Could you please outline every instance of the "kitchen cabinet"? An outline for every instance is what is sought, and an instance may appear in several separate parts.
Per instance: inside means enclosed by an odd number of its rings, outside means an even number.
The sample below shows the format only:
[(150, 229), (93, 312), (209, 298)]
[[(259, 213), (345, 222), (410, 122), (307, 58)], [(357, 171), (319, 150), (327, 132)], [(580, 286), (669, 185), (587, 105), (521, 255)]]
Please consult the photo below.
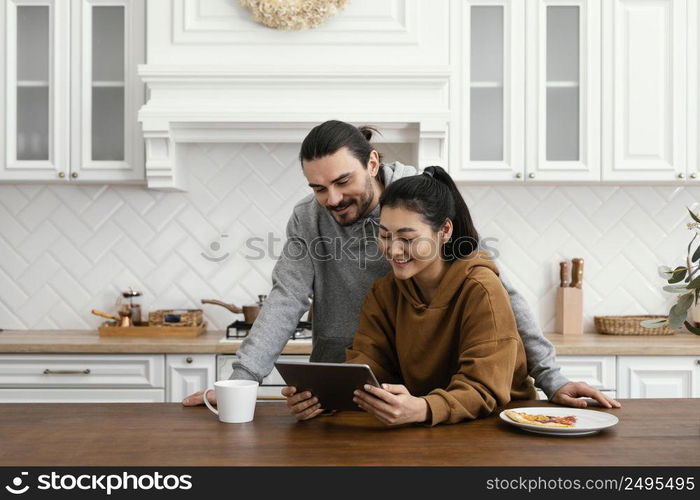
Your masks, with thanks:
[(450, 169), (455, 177), (462, 180), (486, 181), (629, 182), (671, 181), (687, 183), (700, 182), (700, 121), (698, 117), (700, 89), (698, 81), (700, 14), (697, 4), (686, 0), (529, 0), (523, 3), (506, 0), (473, 0), (462, 4), (462, 26), (467, 28), (461, 36), (462, 146), (460, 167)]
[[(570, 380), (578, 382), (579, 381), (585, 382), (598, 389), (605, 394), (613, 398), (617, 397), (616, 387), (617, 389), (616, 356), (557, 356), (557, 362), (561, 369), (561, 373)], [(538, 395), (540, 399), (547, 399), (543, 391), (538, 389)]]
[[(603, 45), (602, 136), (602, 179), (606, 181), (660, 181), (683, 180), (690, 174), (692, 180), (697, 178), (696, 166), (691, 167), (689, 172), (686, 165), (687, 103), (686, 99), (687, 75), (687, 41), (688, 25), (688, 21), (686, 0), (611, 0), (603, 2)], [(697, 144), (697, 136), (692, 141)]]
[(212, 354), (168, 354), (166, 357), (166, 375), (167, 401), (172, 402), (180, 402), (185, 397), (195, 392), (209, 388), (213, 388), (214, 381), (216, 380), (216, 356)]
[(683, 398), (700, 397), (700, 357), (694, 356), (620, 356), (618, 360), (618, 397), (623, 398)]
[(460, 4), (463, 30), (461, 47), (463, 92), (462, 101), (463, 161), (458, 172), (453, 168), (453, 175), (465, 180), (514, 180), (523, 178), (524, 168), (525, 54), (524, 18), (525, 4), (522, 0), (469, 0)]
[(462, 8), (462, 25), (470, 28), (462, 35), (463, 95), (463, 167), (454, 175), (463, 180), (508, 181), (587, 181), (600, 179), (600, 0), (530, 0), (526, 2), (505, 0), (465, 2)]
[(572, 381), (583, 381), (602, 391), (616, 391), (616, 356), (557, 356), (557, 362), (561, 368), (561, 373)]
[(555, 181), (591, 181), (600, 179), (600, 73), (601, 67), (600, 0), (528, 0), (526, 15), (526, 72), (526, 176), (526, 180)]
[(143, 142), (136, 118), (137, 111), (144, 101), (144, 87), (138, 80), (135, 66), (145, 58), (145, 2), (126, 0), (82, 0), (67, 2), (59, 0), (7, 0), (0, 10), (0, 25), (6, 34), (0, 42), (0, 65), (3, 69), (0, 87), (7, 97), (0, 105), (0, 112), (5, 119), (0, 126), (0, 181), (137, 182), (144, 180), (144, 155)]
[[(562, 374), (573, 381), (583, 381), (612, 397), (625, 398), (683, 398), (700, 397), (700, 357), (694, 356), (558, 356), (557, 361), (561, 368)], [(544, 399), (544, 394), (539, 391), (540, 397)]]
[[(272, 372), (264, 379), (258, 390), (258, 400), (280, 400), (284, 399), (280, 391), (286, 384), (276, 368), (273, 368)], [(233, 355), (219, 355), (217, 358), (217, 380), (224, 380), (230, 378), (232, 371), (231, 362), (237, 357)], [(303, 355), (288, 355), (282, 354), (279, 358), (288, 361), (309, 362), (309, 356)]]
[(24, 354), (2, 354), (0, 358), (0, 402), (114, 402), (165, 401), (164, 355), (132, 355)]

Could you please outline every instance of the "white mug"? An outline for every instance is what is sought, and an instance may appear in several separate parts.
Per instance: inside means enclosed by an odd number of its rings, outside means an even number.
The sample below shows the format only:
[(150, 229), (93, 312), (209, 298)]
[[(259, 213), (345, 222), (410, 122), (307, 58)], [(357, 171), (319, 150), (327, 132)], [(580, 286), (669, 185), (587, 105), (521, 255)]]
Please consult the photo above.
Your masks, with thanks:
[[(211, 411), (218, 415), (221, 422), (228, 423), (238, 423), (249, 422), (253, 420), (257, 396), (257, 391), (259, 384), (257, 381), (244, 380), (222, 380), (214, 382), (214, 389), (206, 389), (203, 394), (203, 398), (206, 405)], [(215, 391), (217, 400), (217, 408), (212, 407), (208, 400), (207, 393), (212, 390)]]

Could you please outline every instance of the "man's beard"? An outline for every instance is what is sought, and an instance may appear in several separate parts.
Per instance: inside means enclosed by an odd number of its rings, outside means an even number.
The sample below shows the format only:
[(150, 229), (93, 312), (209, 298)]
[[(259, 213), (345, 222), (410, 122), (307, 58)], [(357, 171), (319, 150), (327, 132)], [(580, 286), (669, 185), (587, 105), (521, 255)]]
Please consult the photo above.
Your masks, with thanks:
[[(374, 198), (374, 191), (372, 183), (372, 178), (368, 175), (364, 192), (360, 199), (356, 218), (345, 220), (339, 220), (334, 215), (334, 219), (340, 226), (348, 226), (354, 224), (358, 220), (367, 214)], [(333, 207), (328, 209), (332, 214), (334, 209), (339, 207)], [(355, 201), (351, 201), (350, 205), (355, 204)], [(346, 208), (349, 204), (341, 207)]]

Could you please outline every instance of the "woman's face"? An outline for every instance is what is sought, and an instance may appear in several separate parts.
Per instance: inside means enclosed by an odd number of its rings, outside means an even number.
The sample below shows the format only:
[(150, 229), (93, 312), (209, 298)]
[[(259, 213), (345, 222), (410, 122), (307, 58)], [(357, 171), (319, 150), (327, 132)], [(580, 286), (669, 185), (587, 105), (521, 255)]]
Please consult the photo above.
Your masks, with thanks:
[(399, 279), (407, 279), (416, 275), (436, 262), (442, 259), (441, 250), (444, 243), (450, 238), (452, 231), (452, 222), (448, 219), (439, 231), (435, 232), (419, 213), (400, 207), (383, 207), (381, 210), (378, 242), (381, 250), (391, 265), (395, 275)]

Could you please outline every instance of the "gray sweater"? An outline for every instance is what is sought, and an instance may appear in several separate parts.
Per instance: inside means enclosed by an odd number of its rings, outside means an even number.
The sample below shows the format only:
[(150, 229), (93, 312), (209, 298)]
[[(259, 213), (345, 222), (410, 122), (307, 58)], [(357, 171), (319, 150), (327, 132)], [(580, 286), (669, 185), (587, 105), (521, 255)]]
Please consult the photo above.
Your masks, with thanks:
[[(379, 218), (379, 207), (375, 208), (370, 215), (349, 226), (339, 226), (325, 208), (317, 203), (312, 194), (296, 204), (287, 226), (287, 238), (282, 254), (272, 273), (273, 287), (255, 323), (237, 351), (237, 357), (233, 364), (232, 379), (248, 379), (260, 381), (272, 371), (273, 366), (301, 317), (309, 307), (309, 297), (313, 295), (313, 343), (311, 361), (344, 362), (345, 348), (351, 345), (359, 320), (360, 309), (373, 282), (390, 271), (390, 266), (377, 247), (375, 233)], [(512, 308), (526, 352), (529, 372), (535, 382), (550, 398), (568, 379), (561, 374), (556, 362), (554, 347), (543, 335), (526, 301), (510, 284), (499, 269), (501, 280), (509, 295)], [(382, 166), (383, 183), (387, 186), (394, 180), (419, 173), (416, 168), (396, 162)]]

